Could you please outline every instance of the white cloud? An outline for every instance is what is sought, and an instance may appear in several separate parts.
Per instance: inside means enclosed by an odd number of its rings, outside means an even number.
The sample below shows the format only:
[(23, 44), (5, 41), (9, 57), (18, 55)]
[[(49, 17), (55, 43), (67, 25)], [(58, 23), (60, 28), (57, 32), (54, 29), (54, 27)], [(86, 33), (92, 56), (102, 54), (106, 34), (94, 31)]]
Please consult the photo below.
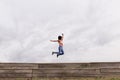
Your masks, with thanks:
[[(99, 61), (119, 61), (119, 51), (120, 53), (119, 46), (120, 34), (119, 21), (120, 17), (119, 12), (120, 12), (119, 7), (119, 0), (65, 0), (13, 0), (0, 0), (0, 18), (0, 54), (1, 52), (0, 61), (5, 62), (87, 62), (92, 61), (90, 62)], [(64, 39), (65, 44), (64, 47), (65, 53), (64, 55), (59, 57), (60, 58), (56, 58), (56, 55), (51, 55), (52, 50), (57, 50), (57, 45), (54, 43), (50, 43), (49, 40), (52, 39), (57, 39), (57, 36), (61, 34), (62, 33), (66, 34), (65, 35), (65, 41)]]

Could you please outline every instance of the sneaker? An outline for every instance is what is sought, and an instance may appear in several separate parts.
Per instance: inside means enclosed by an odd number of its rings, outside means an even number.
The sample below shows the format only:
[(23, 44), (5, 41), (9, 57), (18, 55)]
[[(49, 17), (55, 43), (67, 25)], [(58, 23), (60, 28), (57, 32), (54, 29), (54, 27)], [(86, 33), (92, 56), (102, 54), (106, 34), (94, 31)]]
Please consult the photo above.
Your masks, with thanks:
[(57, 59), (59, 55), (57, 53)]
[(54, 53), (55, 52), (52, 52), (52, 56)]

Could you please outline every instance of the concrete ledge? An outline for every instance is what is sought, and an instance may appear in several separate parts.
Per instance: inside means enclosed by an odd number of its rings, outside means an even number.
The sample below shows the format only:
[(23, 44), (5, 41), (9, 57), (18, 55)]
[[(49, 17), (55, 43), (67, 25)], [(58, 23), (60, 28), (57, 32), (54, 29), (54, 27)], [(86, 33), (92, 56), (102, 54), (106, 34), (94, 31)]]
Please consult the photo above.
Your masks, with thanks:
[(0, 63), (0, 78), (25, 78), (25, 80), (33, 78), (51, 77), (53, 78), (58, 77), (64, 77), (62, 78), (69, 77), (96, 77), (113, 76), (120, 76), (120, 62), (101, 62), (97, 63)]

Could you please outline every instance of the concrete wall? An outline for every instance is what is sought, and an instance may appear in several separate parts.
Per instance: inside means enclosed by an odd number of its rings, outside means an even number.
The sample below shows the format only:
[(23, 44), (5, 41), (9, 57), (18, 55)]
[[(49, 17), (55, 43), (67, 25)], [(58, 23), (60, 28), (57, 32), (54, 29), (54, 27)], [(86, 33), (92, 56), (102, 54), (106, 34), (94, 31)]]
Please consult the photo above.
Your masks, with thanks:
[(108, 62), (110, 63), (106, 62), (102, 62), (100, 63), (0, 63), (0, 78), (28, 78), (25, 80), (33, 78), (52, 77), (92, 77), (109, 76), (120, 76), (120, 62)]

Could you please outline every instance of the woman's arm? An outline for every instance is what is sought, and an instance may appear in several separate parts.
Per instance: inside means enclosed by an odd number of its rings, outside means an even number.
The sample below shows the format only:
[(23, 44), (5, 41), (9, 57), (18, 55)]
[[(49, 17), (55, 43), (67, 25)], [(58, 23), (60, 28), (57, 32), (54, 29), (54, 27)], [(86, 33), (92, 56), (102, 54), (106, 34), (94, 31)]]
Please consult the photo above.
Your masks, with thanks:
[(52, 42), (58, 42), (58, 40), (49, 40)]
[(64, 38), (64, 34), (62, 32), (62, 38)]

